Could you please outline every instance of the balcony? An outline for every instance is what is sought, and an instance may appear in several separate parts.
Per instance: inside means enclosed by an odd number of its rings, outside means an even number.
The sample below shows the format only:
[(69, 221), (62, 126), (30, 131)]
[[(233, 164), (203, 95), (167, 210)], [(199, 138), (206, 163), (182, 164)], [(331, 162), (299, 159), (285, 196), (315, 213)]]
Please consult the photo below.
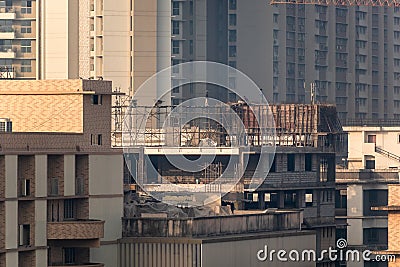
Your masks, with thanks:
[(104, 237), (104, 221), (96, 220), (70, 220), (72, 221), (52, 222), (47, 222), (47, 231), (48, 235), (47, 238), (51, 240), (63, 240), (86, 239), (98, 239)]
[(16, 54), (14, 50), (13, 50), (11, 46), (6, 46), (0, 45), (0, 59), (11, 59), (15, 58)]
[(0, 26), (0, 39), (15, 39), (15, 32), (12, 26)]
[(16, 18), (16, 14), (15, 9), (14, 9), (11, 7), (0, 7), (0, 20), (12, 20)]
[(104, 264), (100, 263), (89, 263), (73, 264), (68, 264), (58, 263), (54, 263), (48, 266), (66, 267), (104, 267)]
[(15, 73), (14, 68), (13, 68), (9, 66), (0, 66), (0, 79), (12, 79), (16, 76)]

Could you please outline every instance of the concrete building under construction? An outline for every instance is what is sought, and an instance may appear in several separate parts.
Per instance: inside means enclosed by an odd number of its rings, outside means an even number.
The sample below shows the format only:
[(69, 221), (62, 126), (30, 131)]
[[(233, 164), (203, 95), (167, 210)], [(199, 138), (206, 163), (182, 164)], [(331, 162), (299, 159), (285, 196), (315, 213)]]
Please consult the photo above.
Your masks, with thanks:
[[(334, 202), (336, 157), (340, 159), (346, 151), (347, 136), (343, 131), (337, 116), (335, 107), (330, 105), (275, 105), (268, 107), (260, 105), (250, 105), (240, 102), (227, 105), (195, 107), (193, 106), (183, 107), (171, 113), (171, 107), (156, 106), (152, 107), (132, 107), (129, 122), (133, 126), (124, 133), (123, 144), (130, 149), (126, 157), (132, 176), (125, 179), (126, 184), (138, 182), (145, 191), (153, 193), (157, 191), (171, 190), (171, 185), (181, 184), (209, 192), (223, 193), (224, 189), (218, 178), (243, 173), (237, 183), (220, 201), (219, 205), (230, 206), (232, 210), (302, 210), (301, 226), (305, 229), (315, 230), (317, 251), (335, 246), (335, 206)], [(209, 149), (214, 151), (215, 157), (211, 164), (199, 171), (182, 171), (168, 161), (175, 156), (182, 155), (190, 160), (196, 160)], [(316, 266), (335, 266), (327, 259), (322, 259)], [(269, 153), (266, 157), (262, 152), (265, 147), (274, 147), (275, 153)], [(260, 172), (257, 165), (269, 165), (269, 172)], [(226, 173), (230, 160), (235, 165), (234, 172)], [(261, 183), (253, 187), (254, 177), (262, 179)], [(190, 205), (183, 196), (178, 204)], [(228, 130), (222, 126), (224, 121), (230, 121)], [(189, 120), (188, 114), (197, 117), (202, 119)], [(249, 150), (241, 149), (249, 146)]]

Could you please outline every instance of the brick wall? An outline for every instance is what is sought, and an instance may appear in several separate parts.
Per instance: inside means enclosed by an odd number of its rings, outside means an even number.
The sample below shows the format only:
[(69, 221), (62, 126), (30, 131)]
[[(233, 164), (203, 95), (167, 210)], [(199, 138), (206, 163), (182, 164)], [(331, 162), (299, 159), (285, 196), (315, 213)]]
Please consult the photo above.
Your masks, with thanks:
[(24, 180), (26, 179), (30, 181), (30, 196), (35, 196), (35, 156), (23, 156), (19, 155), (18, 158), (18, 171), (17, 175), (18, 179), (18, 195), (21, 196), (23, 191), (24, 184)]
[(47, 225), (47, 229), (48, 239), (56, 240), (59, 239), (96, 239), (104, 237), (104, 221), (65, 221), (63, 222), (49, 222)]
[(6, 254), (4, 253), (0, 253), (0, 267), (6, 267)]
[[(4, 202), (0, 202), (0, 250), (5, 248), (5, 204)], [(1, 263), (0, 265), (1, 267)]]
[(388, 201), (388, 206), (400, 206), (400, 185), (392, 184), (388, 187), (389, 200)]
[(30, 225), (30, 245), (34, 247), (35, 241), (35, 202), (33, 201), (19, 201), (18, 204), (18, 225)]
[(32, 266), (36, 266), (36, 262), (35, 251), (20, 251), (18, 255), (19, 267), (25, 267)]
[(89, 219), (89, 199), (87, 198), (83, 199), (77, 199), (75, 200), (76, 214), (76, 218), (79, 219)]
[(5, 157), (2, 155), (0, 155), (0, 199), (5, 197)]
[(75, 177), (83, 179), (83, 194), (88, 196), (89, 192), (89, 159), (88, 155), (76, 155), (75, 160)]
[(400, 241), (399, 243), (400, 237), (400, 212), (390, 212), (389, 216), (388, 217), (388, 238), (389, 236), (388, 245), (388, 249), (391, 251), (400, 251)]
[(64, 200), (62, 199), (54, 199), (46, 201), (48, 202), (47, 207), (47, 218), (48, 222), (54, 222), (63, 221), (64, 219)]
[[(63, 253), (63, 247), (57, 246), (51, 246), (49, 253), (50, 262), (53, 264), (61, 264), (64, 262)], [(76, 264), (77, 263), (86, 263), (90, 262), (90, 249), (88, 248), (76, 248), (75, 255)]]
[[(28, 81), (18, 81), (6, 80), (0, 84), (0, 94), (2, 98), (0, 105), (0, 118), (10, 118), (13, 122), (13, 130), (17, 132), (30, 132), (34, 131), (41, 132), (83, 132), (83, 98), (91, 107), (89, 94), (84, 97), (83, 91), (93, 91), (97, 93), (105, 93), (109, 94), (112, 90), (112, 83), (108, 81), (68, 80), (50, 80)], [(106, 109), (97, 108), (97, 111), (102, 110), (98, 115), (101, 120), (109, 113), (106, 122), (99, 122), (109, 127), (111, 123), (111, 98), (106, 96), (103, 100), (103, 105), (108, 105)], [(87, 112), (93, 112), (90, 106)]]
[(53, 179), (56, 178), (58, 179), (58, 193), (59, 197), (64, 195), (64, 156), (62, 155), (48, 155), (47, 162), (48, 162), (47, 167), (48, 168), (47, 172), (48, 178), (47, 176), (48, 182), (48, 194), (51, 195), (52, 193), (52, 187)]

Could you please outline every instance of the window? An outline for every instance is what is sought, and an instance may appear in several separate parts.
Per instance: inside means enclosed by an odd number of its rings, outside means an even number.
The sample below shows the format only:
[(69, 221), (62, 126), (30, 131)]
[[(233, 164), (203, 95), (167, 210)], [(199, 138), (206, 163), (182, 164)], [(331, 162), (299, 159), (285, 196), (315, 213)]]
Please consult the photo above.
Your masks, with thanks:
[[(172, 73), (179, 73), (180, 68), (178, 68), (180, 67), (175, 65), (178, 65), (180, 63), (179, 60), (175, 59), (172, 59), (172, 64), (173, 68), (172, 69)], [(176, 81), (175, 79), (174, 81)]]
[(172, 21), (172, 34), (177, 35), (181, 34), (180, 33), (180, 25), (179, 21)]
[(232, 26), (236, 26), (237, 24), (237, 18), (236, 14), (230, 14), (229, 17), (229, 25)]
[(21, 13), (24, 14), (31, 14), (32, 12), (32, 1), (30, 0), (23, 0), (21, 4)]
[(305, 194), (305, 199), (306, 207), (308, 207), (312, 206), (313, 202), (313, 194), (310, 192), (309, 192)]
[(21, 40), (21, 52), (24, 53), (31, 53), (31, 40)]
[(22, 179), (21, 183), (20, 187), (21, 185), (21, 191), (20, 195), (23, 196), (30, 196), (31, 192), (30, 191), (30, 180), (28, 179)]
[(180, 104), (180, 100), (175, 98), (173, 99), (172, 100), (172, 105), (176, 106)]
[(376, 145), (376, 135), (368, 135), (367, 138), (367, 143), (375, 143)]
[(237, 34), (236, 30), (229, 30), (229, 42), (236, 42), (237, 40)]
[(91, 134), (91, 145), (102, 145), (102, 134)]
[(176, 87), (172, 89), (172, 93), (177, 94), (181, 91), (180, 90), (179, 86), (177, 87)]
[(179, 2), (175, 1), (177, 2), (173, 2), (172, 5), (172, 15), (177, 16), (180, 14), (180, 9)]
[(374, 156), (366, 155), (365, 158), (365, 169), (375, 169), (375, 158)]
[(65, 248), (63, 249), (64, 255), (64, 264), (74, 264), (75, 262), (75, 248)]
[(290, 172), (294, 172), (295, 170), (295, 154), (287, 154), (287, 171)]
[(102, 95), (98, 95), (96, 94), (91, 96), (91, 101), (92, 105), (102, 105)]
[(21, 63), (21, 72), (32, 72), (31, 64), (31, 60), (22, 60)]
[(21, 33), (31, 33), (32, 31), (31, 25), (31, 21), (27, 20), (23, 21), (21, 21)]
[(59, 194), (58, 189), (58, 179), (57, 177), (53, 177), (52, 179), (51, 177), (51, 182), (50, 195), (55, 196), (57, 196)]
[(356, 47), (359, 48), (366, 48), (367, 41), (357, 40), (356, 41)]
[(237, 53), (236, 46), (229, 46), (229, 57), (236, 57), (237, 55)]
[(19, 225), (19, 246), (29, 246), (30, 244), (30, 225), (28, 224), (22, 224), (24, 225)]
[(193, 35), (194, 31), (194, 24), (193, 20), (191, 20), (189, 25), (190, 29), (189, 28), (190, 32), (190, 35)]
[(236, 10), (237, 8), (237, 1), (235, 0), (229, 0), (229, 9), (232, 10)]
[(193, 40), (190, 40), (189, 43), (189, 53), (192, 55), (194, 52), (194, 44)]
[(328, 162), (326, 158), (321, 158), (320, 161), (320, 167), (319, 165), (320, 171), (320, 180), (321, 182), (325, 182), (328, 181)]
[(179, 54), (180, 52), (180, 46), (179, 41), (175, 40), (173, 40), (172, 43), (172, 54)]
[(367, 27), (365, 26), (356, 26), (356, 33), (359, 35), (365, 35), (367, 30)]
[(64, 219), (73, 219), (75, 218), (74, 201), (73, 199), (67, 199), (65, 200), (64, 201)]
[(193, 1), (190, 1), (190, 4), (189, 9), (190, 15), (193, 15), (194, 13), (194, 6)]
[(341, 17), (346, 17), (347, 13), (347, 9), (337, 8), (336, 9), (336, 16)]
[(312, 171), (312, 154), (305, 154), (305, 171)]
[(75, 195), (84, 195), (84, 178), (82, 177), (76, 177), (75, 191)]

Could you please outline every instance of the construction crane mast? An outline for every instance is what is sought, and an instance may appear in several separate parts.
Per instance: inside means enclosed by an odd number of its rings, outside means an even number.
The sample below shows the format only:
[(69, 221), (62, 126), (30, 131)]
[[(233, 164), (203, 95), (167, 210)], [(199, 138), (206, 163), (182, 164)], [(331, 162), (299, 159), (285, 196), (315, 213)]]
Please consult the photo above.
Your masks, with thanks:
[(345, 6), (382, 6), (399, 7), (400, 5), (400, 0), (271, 0), (269, 3), (273, 5), (278, 4), (295, 4), (308, 5), (306, 4), (315, 5), (322, 5)]

